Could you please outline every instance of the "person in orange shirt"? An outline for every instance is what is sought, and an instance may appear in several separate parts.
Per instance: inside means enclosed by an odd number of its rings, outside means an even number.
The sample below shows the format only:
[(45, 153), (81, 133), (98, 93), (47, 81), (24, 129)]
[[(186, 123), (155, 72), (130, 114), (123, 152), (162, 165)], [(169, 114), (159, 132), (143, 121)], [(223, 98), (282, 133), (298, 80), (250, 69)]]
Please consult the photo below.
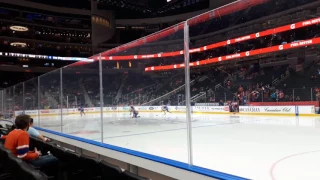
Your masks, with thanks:
[(5, 142), (5, 148), (9, 149), (14, 155), (21, 159), (26, 161), (36, 167), (41, 167), (54, 165), (58, 163), (58, 159), (54, 156), (50, 155), (41, 156), (41, 152), (37, 150), (37, 148), (34, 149), (34, 151), (30, 151), (29, 148), (29, 136), (28, 131), (27, 133), (30, 123), (30, 116), (28, 115), (20, 115), (16, 117), (15, 122), (16, 129), (12, 130), (7, 136)]

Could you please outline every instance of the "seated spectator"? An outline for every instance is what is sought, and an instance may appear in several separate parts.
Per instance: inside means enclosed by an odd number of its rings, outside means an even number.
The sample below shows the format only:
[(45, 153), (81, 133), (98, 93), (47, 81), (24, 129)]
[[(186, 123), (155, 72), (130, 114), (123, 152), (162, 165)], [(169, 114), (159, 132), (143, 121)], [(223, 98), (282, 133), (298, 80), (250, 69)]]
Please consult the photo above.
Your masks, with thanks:
[(50, 140), (50, 139), (43, 136), (33, 127), (34, 122), (33, 124), (33, 118), (30, 118), (30, 125), (28, 131), (29, 136), (33, 138), (39, 139), (45, 142), (51, 141)]
[(280, 91), (279, 95), (279, 99), (282, 101), (284, 99), (284, 95), (283, 91)]
[(220, 106), (224, 106), (224, 104), (223, 100), (220, 100), (219, 105)]
[(6, 138), (5, 144), (5, 148), (10, 150), (14, 155), (21, 159), (26, 161), (36, 167), (42, 167), (47, 166), (56, 165), (58, 161), (56, 157), (49, 155), (41, 156), (41, 152), (37, 150), (37, 148), (34, 149), (34, 151), (29, 151), (29, 136), (27, 132), (30, 122), (30, 116), (28, 115), (20, 115), (16, 117), (15, 122), (16, 129), (10, 132)]
[(276, 92), (275, 92), (271, 94), (271, 98), (274, 102), (275, 100), (276, 102), (277, 96)]

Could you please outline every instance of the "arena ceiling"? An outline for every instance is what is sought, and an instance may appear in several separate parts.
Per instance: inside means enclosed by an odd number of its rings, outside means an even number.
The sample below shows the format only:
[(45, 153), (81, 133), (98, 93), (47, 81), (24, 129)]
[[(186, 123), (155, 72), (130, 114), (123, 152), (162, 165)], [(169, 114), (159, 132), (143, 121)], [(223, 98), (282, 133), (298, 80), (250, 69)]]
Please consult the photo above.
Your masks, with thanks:
[[(98, 8), (106, 10), (115, 10), (117, 18), (140, 18), (172, 15), (189, 12), (195, 11), (207, 8), (209, 7), (209, 0), (94, 0), (98, 2)], [(57, 0), (53, 1), (43, 0), (27, 0), (30, 1), (60, 7), (65, 7), (83, 9), (91, 9), (91, 4), (90, 0)]]
[[(160, 8), (165, 5), (169, 1), (170, 3), (174, 3), (183, 1), (185, 0), (95, 0), (95, 1), (103, 3), (117, 4), (121, 4), (123, 2), (127, 3), (131, 5), (142, 6), (147, 7), (151, 9), (156, 9)], [(90, 8), (90, 0), (67, 0), (69, 1), (61, 0), (50, 1), (46, 0), (27, 0), (30, 1), (35, 2), (52, 5), (56, 6), (73, 7)]]

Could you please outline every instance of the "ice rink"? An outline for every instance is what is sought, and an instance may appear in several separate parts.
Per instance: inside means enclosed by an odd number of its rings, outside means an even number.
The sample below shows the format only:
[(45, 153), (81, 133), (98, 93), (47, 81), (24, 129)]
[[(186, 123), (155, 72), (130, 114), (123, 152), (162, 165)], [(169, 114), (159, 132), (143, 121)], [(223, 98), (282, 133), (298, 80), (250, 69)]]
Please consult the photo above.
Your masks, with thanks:
[[(270, 116), (222, 115), (204, 114), (192, 114), (192, 132), (194, 165), (200, 166), (210, 169), (251, 179), (262, 180), (283, 180), (320, 179), (320, 173), (318, 169), (320, 165), (320, 117)], [(140, 113), (141, 118), (137, 119), (131, 119), (129, 113), (104, 113), (103, 138), (104, 143), (147, 153), (184, 162), (187, 162), (187, 151), (185, 114), (170, 114), (164, 115), (161, 113)], [(89, 114), (82, 117), (79, 115), (69, 115), (63, 116), (63, 133), (71, 134), (77, 136), (97, 141), (101, 141), (101, 135), (100, 114)], [(40, 126), (47, 129), (55, 130), (60, 132), (61, 117), (45, 116), (41, 117)]]

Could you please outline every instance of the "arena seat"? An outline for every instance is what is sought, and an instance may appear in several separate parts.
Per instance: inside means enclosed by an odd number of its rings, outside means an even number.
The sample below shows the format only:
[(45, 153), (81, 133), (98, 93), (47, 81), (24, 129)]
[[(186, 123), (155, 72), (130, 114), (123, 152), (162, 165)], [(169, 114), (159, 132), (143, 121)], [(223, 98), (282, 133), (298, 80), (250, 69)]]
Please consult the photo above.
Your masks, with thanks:
[(5, 149), (3, 145), (1, 143), (0, 145), (0, 163), (2, 168), (1, 169), (0, 179), (3, 180), (10, 179), (14, 179), (35, 180), (43, 180), (52, 179), (55, 177), (50, 177), (50, 178), (46, 175), (32, 166), (18, 158), (13, 155), (10, 150)]
[(12, 153), (8, 153), (8, 162), (7, 166), (9, 167), (10, 172), (12, 176), (12, 179), (23, 179), (21, 175), (21, 170), (20, 165), (22, 162), (22, 160), (21, 159), (17, 159)]
[(89, 179), (88, 180), (92, 179), (96, 179), (101, 176), (100, 170), (99, 167), (99, 161), (96, 160), (98, 159), (84, 155), (82, 155), (78, 158), (80, 158), (81, 167), (83, 167), (83, 172), (85, 179)]
[(30, 137), (29, 148), (31, 150), (33, 150), (35, 147), (43, 153), (44, 153), (43, 148), (44, 144), (43, 146), (43, 143), (42, 143), (38, 140), (34, 138)]
[[(20, 159), (16, 158), (12, 153), (8, 154), (8, 160), (9, 158), (8, 165), (9, 167), (12, 175), (12, 179), (35, 180), (47, 180), (50, 178), (49, 177), (43, 173), (35, 169), (30, 165)], [(53, 177), (52, 177), (49, 179), (53, 179)]]
[(123, 179), (126, 180), (150, 180), (150, 179), (143, 177), (140, 176), (132, 173), (126, 170), (126, 171), (123, 172), (125, 178)]
[(75, 179), (75, 180), (80, 178), (81, 180), (83, 173), (83, 168), (84, 168), (80, 162), (80, 155), (76, 153), (69, 151), (59, 147), (57, 147), (51, 146), (55, 148), (52, 149), (52, 154), (56, 157), (61, 161), (62, 170), (67, 177), (65, 177), (69, 180)]
[[(86, 180), (103, 179), (110, 179), (125, 180), (129, 179), (136, 180), (149, 180), (147, 179), (131, 173), (129, 171), (125, 173), (117, 166), (110, 164), (105, 161), (100, 161), (95, 158), (73, 152), (62, 147), (58, 147), (56, 144), (44, 142), (40, 140), (34, 138), (30, 138), (30, 148), (36, 147), (44, 153), (48, 151), (53, 155), (59, 159), (61, 168), (61, 172), (58, 174), (54, 174), (54, 177), (59, 177), (59, 179), (73, 180), (77, 180), (81, 179)], [(1, 150), (1, 144), (0, 147), (0, 158), (5, 150), (2, 144), (3, 150)], [(26, 166), (24, 171), (28, 171), (32, 170)], [(40, 176), (39, 174), (35, 173), (34, 176)], [(41, 169), (41, 171), (46, 172), (45, 169)], [(53, 177), (48, 177), (48, 179), (53, 178)], [(34, 167), (38, 170), (39, 168)], [(11, 153), (10, 151), (7, 153)]]
[(0, 144), (0, 179), (10, 179), (11, 175), (11, 174), (9, 170), (8, 163), (9, 159), (8, 158), (8, 154), (12, 152), (4, 148), (3, 144)]
[(110, 164), (109, 163), (105, 161), (101, 161), (99, 164), (101, 172), (102, 178), (103, 179), (122, 179), (123, 177), (122, 170), (117, 166)]
[(60, 160), (60, 161), (64, 162), (66, 160), (62, 158), (64, 158), (65, 149), (58, 147), (59, 146), (50, 145), (51, 149), (50, 150), (51, 154), (52, 154)]
[(45, 174), (40, 171), (34, 169), (33, 167), (26, 163), (22, 162), (20, 165), (20, 166), (22, 173), (21, 172), (23, 179), (38, 180), (45, 180), (54, 179), (54, 177), (49, 177)]
[(46, 155), (48, 152), (49, 150), (51, 153), (52, 148), (53, 148), (50, 143), (47, 143), (42, 141), (38, 139), (32, 138), (30, 137), (29, 149), (33, 150), (36, 146), (37, 148), (37, 149), (41, 151), (43, 155)]

